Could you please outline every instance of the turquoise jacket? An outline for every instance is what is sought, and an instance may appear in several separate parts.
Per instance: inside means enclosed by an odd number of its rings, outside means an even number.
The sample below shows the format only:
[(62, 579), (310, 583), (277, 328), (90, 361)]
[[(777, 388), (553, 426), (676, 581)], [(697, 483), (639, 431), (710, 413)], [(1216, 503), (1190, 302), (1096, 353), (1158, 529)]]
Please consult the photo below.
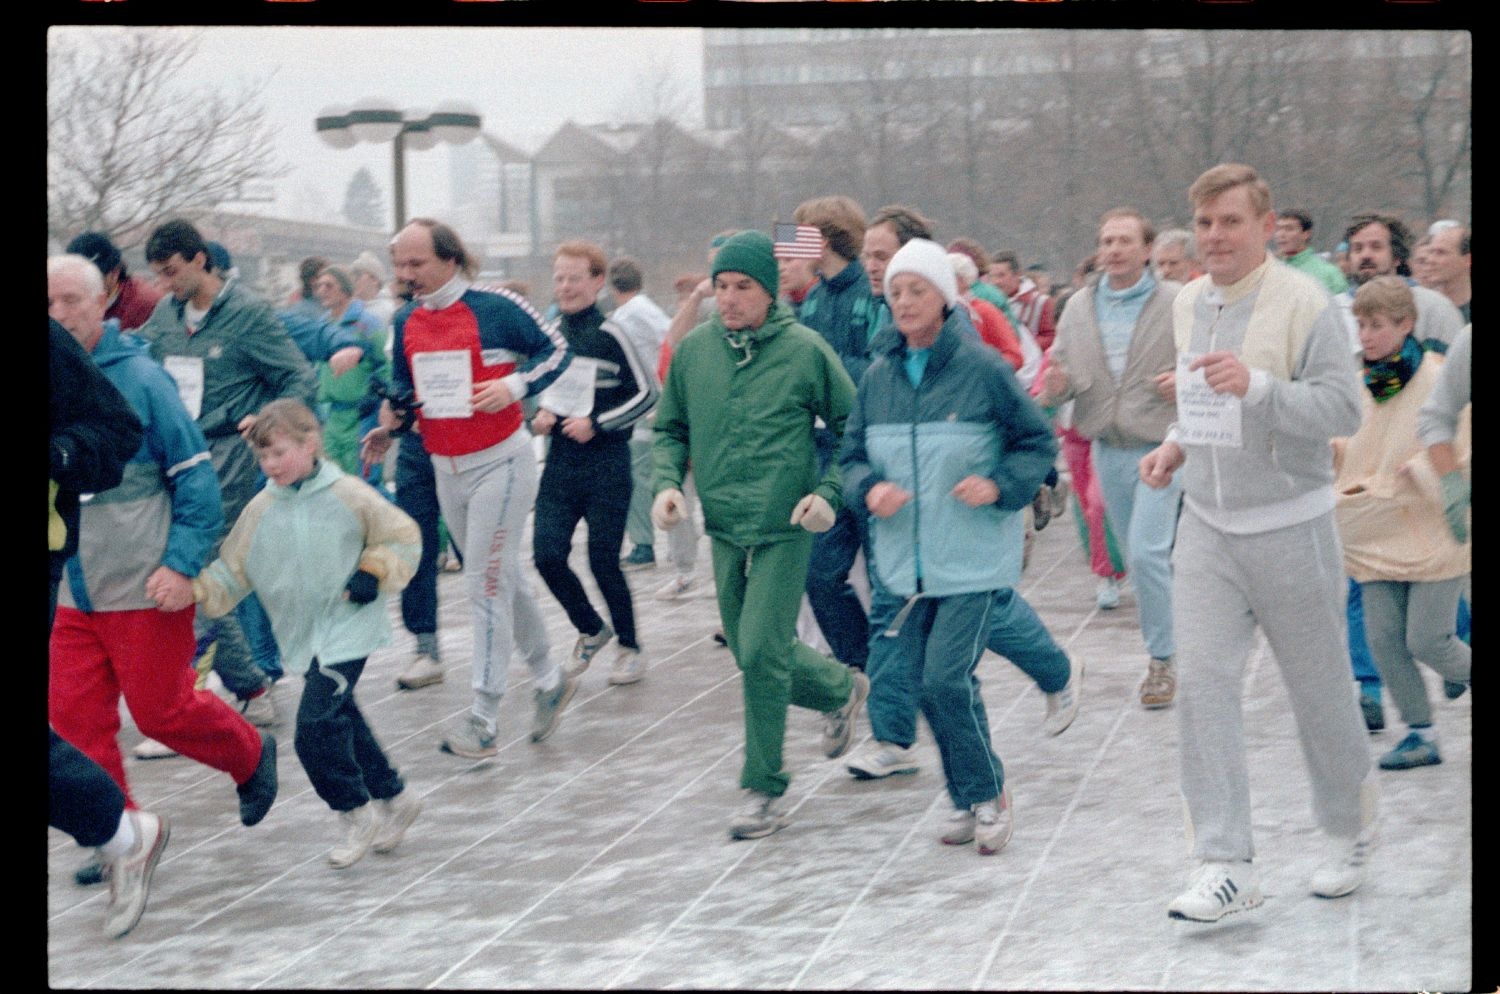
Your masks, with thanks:
[(358, 568), (375, 575), (382, 593), (402, 590), (415, 571), (422, 546), (417, 523), (374, 489), (324, 458), (317, 470), (298, 487), (283, 487), (272, 482), (248, 504), (222, 545), (220, 556), (194, 582), (195, 597), (208, 617), (223, 616), (253, 590), (266, 610), (286, 669), (303, 671), (315, 657), (324, 666), (363, 658), (390, 642), (391, 633), (384, 597), (360, 606), (344, 598), (346, 584)]
[[(1050, 426), (999, 353), (962, 335), (957, 310), (950, 313), (935, 342), (919, 385), (913, 388), (905, 369), (906, 341), (899, 334), (884, 338), (885, 348), (862, 379), (849, 420), (841, 458), (848, 501), (864, 503), (871, 486), (888, 480), (914, 497), (888, 519), (871, 518), (875, 562), (881, 582), (892, 592), (906, 598), (918, 593), (939, 597), (1014, 587), (1020, 578), (1024, 525), (1022, 509), (1031, 502), (1058, 453)], [(972, 474), (994, 480), (1000, 492), (997, 502), (971, 509), (951, 493), (956, 484)]]

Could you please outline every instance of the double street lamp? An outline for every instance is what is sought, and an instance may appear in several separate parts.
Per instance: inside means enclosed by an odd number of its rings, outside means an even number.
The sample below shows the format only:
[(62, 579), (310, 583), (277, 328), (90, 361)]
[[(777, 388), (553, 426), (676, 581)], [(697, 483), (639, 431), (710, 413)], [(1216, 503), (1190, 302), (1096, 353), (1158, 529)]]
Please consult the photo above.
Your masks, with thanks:
[(388, 101), (370, 98), (349, 107), (327, 107), (315, 119), (315, 131), (326, 144), (338, 149), (347, 149), (360, 142), (393, 143), (395, 229), (399, 230), (406, 223), (404, 153), (407, 148), (418, 150), (430, 149), (440, 142), (463, 145), (480, 135), (481, 117), (472, 106), (455, 102), (444, 102), (430, 112), (395, 109)]

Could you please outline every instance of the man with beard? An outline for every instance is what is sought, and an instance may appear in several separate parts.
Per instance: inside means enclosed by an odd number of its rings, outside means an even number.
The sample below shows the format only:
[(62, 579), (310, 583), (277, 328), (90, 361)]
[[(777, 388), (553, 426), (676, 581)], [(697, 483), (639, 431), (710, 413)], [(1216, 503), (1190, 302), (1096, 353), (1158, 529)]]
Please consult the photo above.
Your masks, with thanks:
[(1345, 233), (1351, 268), (1351, 286), (1334, 298), (1340, 307), (1349, 336), (1351, 353), (1361, 351), (1358, 342), (1358, 325), (1353, 313), (1353, 297), (1358, 288), (1379, 276), (1395, 274), (1405, 278), (1412, 291), (1418, 314), (1413, 335), (1425, 350), (1445, 353), (1465, 322), (1463, 316), (1450, 300), (1442, 294), (1416, 284), (1411, 278), (1410, 260), (1411, 233), (1404, 223), (1394, 217), (1378, 214), (1361, 214), (1352, 220)]

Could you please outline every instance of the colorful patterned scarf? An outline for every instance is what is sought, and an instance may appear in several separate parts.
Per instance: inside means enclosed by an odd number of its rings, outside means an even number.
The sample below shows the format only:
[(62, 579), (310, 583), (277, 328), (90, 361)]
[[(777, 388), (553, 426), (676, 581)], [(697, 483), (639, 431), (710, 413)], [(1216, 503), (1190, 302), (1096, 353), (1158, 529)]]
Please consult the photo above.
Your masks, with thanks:
[(1364, 383), (1376, 403), (1382, 403), (1397, 395), (1416, 372), (1423, 359), (1423, 350), (1412, 335), (1408, 334), (1398, 352), (1381, 360), (1364, 362)]

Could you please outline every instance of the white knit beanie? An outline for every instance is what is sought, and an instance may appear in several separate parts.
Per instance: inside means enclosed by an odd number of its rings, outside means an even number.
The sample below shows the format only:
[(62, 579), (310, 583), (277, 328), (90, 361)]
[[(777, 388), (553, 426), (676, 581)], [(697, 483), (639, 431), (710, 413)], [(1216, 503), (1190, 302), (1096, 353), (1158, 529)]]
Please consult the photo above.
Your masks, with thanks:
[(943, 247), (930, 240), (915, 238), (906, 243), (892, 258), (885, 271), (883, 279), (889, 295), (889, 287), (896, 276), (902, 273), (913, 273), (927, 279), (942, 295), (948, 308), (953, 308), (958, 303), (958, 293), (953, 268)]

